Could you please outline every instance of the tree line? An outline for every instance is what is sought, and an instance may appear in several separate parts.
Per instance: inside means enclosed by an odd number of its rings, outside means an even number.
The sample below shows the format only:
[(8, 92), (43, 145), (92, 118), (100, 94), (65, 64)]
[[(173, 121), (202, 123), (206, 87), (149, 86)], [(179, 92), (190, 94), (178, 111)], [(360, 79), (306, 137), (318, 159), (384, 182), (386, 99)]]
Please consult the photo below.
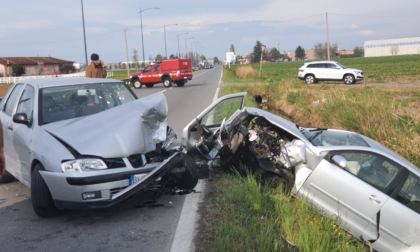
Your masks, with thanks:
[[(254, 45), (252, 53), (246, 56), (237, 56), (237, 60), (248, 57), (251, 63), (259, 63), (261, 59), (264, 61), (272, 62), (285, 61), (292, 61), (290, 60), (302, 61), (306, 59), (307, 57), (305, 50), (300, 44), (295, 50), (294, 58), (293, 59), (291, 53), (281, 53), (278, 49), (274, 47), (270, 48), (266, 48), (260, 41), (256, 41), (256, 44)], [(352, 54), (340, 55), (338, 45), (336, 42), (335, 44), (330, 44), (330, 58), (349, 57), (364, 57), (364, 48), (359, 46), (354, 47)], [(327, 43), (318, 43), (313, 46), (314, 55), (317, 60), (324, 60), (328, 58), (328, 47)], [(232, 44), (230, 50), (232, 51), (233, 46)]]

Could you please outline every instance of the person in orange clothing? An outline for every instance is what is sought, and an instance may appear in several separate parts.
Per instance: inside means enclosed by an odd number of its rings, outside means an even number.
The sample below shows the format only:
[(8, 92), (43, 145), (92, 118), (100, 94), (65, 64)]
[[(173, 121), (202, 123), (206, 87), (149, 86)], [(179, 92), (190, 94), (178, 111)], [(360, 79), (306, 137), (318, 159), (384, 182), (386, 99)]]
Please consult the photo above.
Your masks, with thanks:
[(91, 64), (86, 68), (86, 72), (85, 76), (87, 77), (94, 78), (106, 78), (107, 74), (106, 68), (103, 62), (99, 60), (99, 55), (95, 53), (94, 52), (91, 56), (91, 60), (92, 60)]

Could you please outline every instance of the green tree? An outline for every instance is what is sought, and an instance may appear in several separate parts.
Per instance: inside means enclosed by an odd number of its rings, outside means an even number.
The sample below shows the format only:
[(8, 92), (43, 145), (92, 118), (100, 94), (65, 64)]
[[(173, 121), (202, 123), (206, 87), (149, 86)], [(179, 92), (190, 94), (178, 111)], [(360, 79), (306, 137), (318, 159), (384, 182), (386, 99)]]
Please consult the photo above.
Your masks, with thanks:
[(163, 58), (164, 57), (160, 54), (158, 54), (155, 59), (156, 62), (162, 62)]
[(12, 76), (20, 76), (24, 75), (26, 71), (24, 67), (21, 65), (17, 64), (13, 64), (12, 67)]
[(362, 47), (357, 46), (354, 48), (354, 52), (353, 53), (355, 57), (363, 57), (364, 55), (364, 48)]
[(256, 43), (253, 50), (251, 61), (251, 63), (259, 63), (261, 59), (261, 54), (263, 54), (263, 59), (266, 59), (266, 57), (264, 57), (264, 54), (261, 49), (262, 43), (260, 41), (256, 41)]
[(63, 73), (67, 74), (70, 73), (74, 73), (76, 70), (74, 66), (75, 65), (64, 64), (60, 64), (59, 67), (60, 72)]
[(172, 53), (169, 57), (169, 59), (176, 59), (175, 55), (173, 54)]
[(235, 52), (235, 48), (233, 44), (231, 44), (230, 47), (230, 52), (234, 52), (232, 53), (237, 54)]
[(214, 63), (214, 64), (218, 64), (219, 62), (219, 61), (218, 57), (214, 57), (214, 61), (213, 59)]
[(268, 57), (269, 61), (273, 62), (278, 61), (281, 57), (281, 55), (277, 48), (271, 48), (269, 52), (268, 53)]
[(296, 48), (295, 53), (295, 57), (297, 61), (302, 61), (304, 60), (306, 55), (305, 52), (304, 47), (303, 49), (300, 45)]

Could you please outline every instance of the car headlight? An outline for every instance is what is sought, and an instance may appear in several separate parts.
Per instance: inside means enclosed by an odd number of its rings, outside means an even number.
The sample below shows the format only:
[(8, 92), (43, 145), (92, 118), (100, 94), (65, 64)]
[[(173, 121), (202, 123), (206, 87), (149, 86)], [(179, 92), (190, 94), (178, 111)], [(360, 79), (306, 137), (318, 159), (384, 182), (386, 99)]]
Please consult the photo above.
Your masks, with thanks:
[(106, 169), (108, 168), (104, 161), (100, 159), (88, 158), (84, 159), (79, 159), (67, 161), (62, 163), (61, 166), (63, 172), (80, 172), (93, 171)]

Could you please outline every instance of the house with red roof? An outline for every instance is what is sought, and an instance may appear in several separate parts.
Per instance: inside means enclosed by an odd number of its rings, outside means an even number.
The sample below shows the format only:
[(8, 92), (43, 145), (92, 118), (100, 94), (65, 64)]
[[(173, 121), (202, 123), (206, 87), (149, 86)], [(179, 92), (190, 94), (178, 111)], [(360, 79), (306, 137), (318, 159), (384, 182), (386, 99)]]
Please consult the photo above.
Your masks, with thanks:
[(51, 57), (0, 57), (0, 77), (5, 77), (12, 76), (16, 75), (13, 70), (17, 67), (24, 68), (22, 76), (50, 75), (66, 74), (75, 72), (74, 62), (55, 58)]

